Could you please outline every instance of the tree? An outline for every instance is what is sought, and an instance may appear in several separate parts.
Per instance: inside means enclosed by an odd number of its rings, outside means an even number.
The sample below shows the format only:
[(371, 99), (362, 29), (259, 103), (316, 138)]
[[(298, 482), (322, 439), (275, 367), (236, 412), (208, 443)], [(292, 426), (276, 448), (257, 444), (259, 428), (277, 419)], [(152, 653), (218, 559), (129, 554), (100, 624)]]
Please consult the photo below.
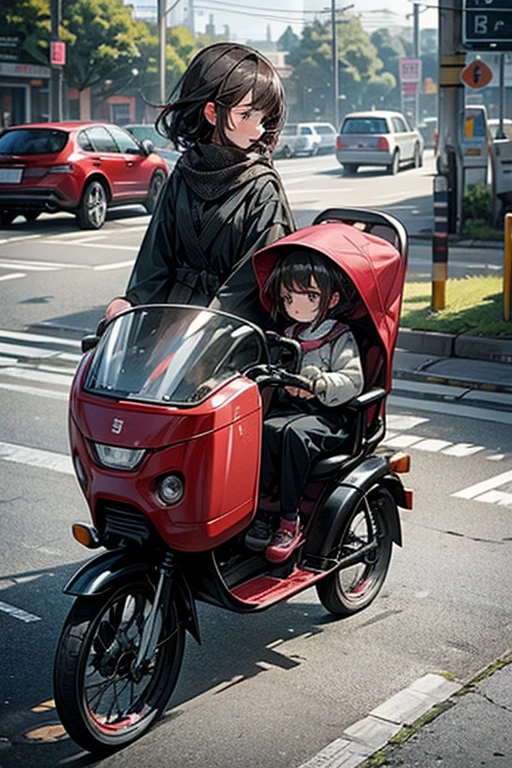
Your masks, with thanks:
[(137, 43), (147, 38), (147, 26), (142, 22), (133, 21), (131, 8), (123, 4), (122, 0), (63, 0), (61, 39), (67, 43), (67, 55), (64, 73), (67, 84), (81, 91), (99, 84), (106, 80), (124, 79), (141, 55)]
[(3, 36), (19, 38), (20, 60), (34, 60), (41, 64), (47, 65), (51, 25), (48, 0), (2, 0), (0, 15), (0, 24)]

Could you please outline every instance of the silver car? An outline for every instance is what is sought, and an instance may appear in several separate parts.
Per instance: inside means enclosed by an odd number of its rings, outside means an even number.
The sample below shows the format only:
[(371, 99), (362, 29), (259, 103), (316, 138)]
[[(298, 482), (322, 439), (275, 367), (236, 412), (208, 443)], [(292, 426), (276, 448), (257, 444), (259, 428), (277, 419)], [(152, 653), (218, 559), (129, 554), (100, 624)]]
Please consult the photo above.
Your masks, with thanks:
[(301, 154), (312, 156), (322, 153), (333, 153), (335, 149), (336, 137), (336, 129), (329, 123), (289, 123), (285, 125), (274, 150), (274, 156), (288, 158)]
[(402, 165), (409, 164), (418, 169), (423, 163), (424, 142), (420, 133), (410, 127), (405, 117), (401, 113), (389, 111), (368, 111), (348, 114), (344, 119), (336, 141), (336, 157), (343, 166), (345, 174), (349, 175), (357, 172), (359, 166), (384, 166), (389, 174), (395, 175)]

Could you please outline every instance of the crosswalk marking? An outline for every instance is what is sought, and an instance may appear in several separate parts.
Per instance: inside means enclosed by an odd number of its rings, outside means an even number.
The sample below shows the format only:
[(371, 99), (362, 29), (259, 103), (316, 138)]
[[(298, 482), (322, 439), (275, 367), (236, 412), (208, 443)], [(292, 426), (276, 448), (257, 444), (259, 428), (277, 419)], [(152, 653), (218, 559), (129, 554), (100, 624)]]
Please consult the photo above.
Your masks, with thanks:
[(16, 262), (12, 262), (0, 261), (0, 269), (15, 269), (19, 268), (20, 264), (22, 265), (24, 270), (29, 271), (41, 272), (52, 271), (56, 271), (60, 268), (56, 266), (37, 265), (36, 266), (32, 263), (20, 261), (15, 263)]
[(5, 281), (15, 279), (22, 278), (27, 276), (26, 273), (16, 272), (15, 273), (11, 273), (7, 275), (1, 276), (0, 277), (0, 281)]
[(468, 499), (473, 499), (487, 492), (507, 483), (512, 482), (512, 471), (508, 471), (506, 472), (461, 490), (452, 495), (456, 497)]
[(70, 395), (66, 392), (61, 392), (28, 386), (15, 384), (11, 384), (0, 382), (0, 389), (2, 390), (20, 393), (20, 394), (36, 396), (49, 399), (62, 400), (68, 400)]
[(94, 267), (94, 271), (104, 271), (124, 268), (131, 267), (134, 263), (134, 259), (121, 262), (115, 262), (107, 264), (98, 265)]
[(66, 474), (74, 474), (71, 457), (68, 455), (28, 447), (0, 441), (0, 459), (6, 461), (23, 464), (48, 469)]

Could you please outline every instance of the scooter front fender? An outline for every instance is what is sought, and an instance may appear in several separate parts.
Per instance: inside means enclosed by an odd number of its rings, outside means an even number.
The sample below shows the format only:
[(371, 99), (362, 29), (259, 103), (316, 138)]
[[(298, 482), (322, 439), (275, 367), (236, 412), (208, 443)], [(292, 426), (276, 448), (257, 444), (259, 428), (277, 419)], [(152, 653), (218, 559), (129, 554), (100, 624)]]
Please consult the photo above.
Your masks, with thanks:
[[(76, 596), (93, 596), (115, 589), (128, 581), (143, 577), (152, 571), (156, 574), (156, 570), (154, 566), (140, 557), (140, 550), (135, 548), (111, 550), (104, 552), (90, 560), (75, 573), (64, 587), (64, 593)], [(198, 620), (193, 595), (187, 582), (180, 569), (175, 566), (172, 577), (175, 597), (178, 610), (186, 628), (199, 644), (200, 638)]]
[[(340, 533), (349, 517), (366, 493), (372, 488), (380, 484), (386, 486), (383, 481), (389, 474), (389, 466), (385, 457), (373, 456), (365, 460), (340, 481), (315, 514), (304, 548), (304, 556), (306, 560), (310, 557), (314, 559), (320, 558), (328, 559), (338, 544)], [(396, 506), (392, 506), (389, 513), (389, 522), (392, 539), (400, 547), (402, 542), (400, 520)]]

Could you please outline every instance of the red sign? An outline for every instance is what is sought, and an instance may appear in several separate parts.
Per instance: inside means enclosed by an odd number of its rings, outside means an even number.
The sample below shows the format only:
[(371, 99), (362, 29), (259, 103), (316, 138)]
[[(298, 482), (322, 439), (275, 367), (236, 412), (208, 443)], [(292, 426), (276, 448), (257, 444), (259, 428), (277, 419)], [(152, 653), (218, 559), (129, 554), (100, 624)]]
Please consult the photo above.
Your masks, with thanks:
[(59, 41), (51, 41), (51, 55), (50, 60), (52, 65), (60, 66), (64, 66), (66, 62), (66, 43)]
[(400, 81), (403, 83), (413, 83), (417, 84), (421, 82), (421, 59), (412, 59), (400, 58), (399, 63)]
[(405, 95), (411, 96), (416, 95), (416, 94), (418, 90), (418, 83), (410, 83), (404, 82), (406, 83), (402, 83), (402, 93)]
[(483, 60), (475, 59), (464, 68), (460, 76), (463, 83), (473, 89), (478, 89), (486, 87), (493, 80), (493, 71)]

